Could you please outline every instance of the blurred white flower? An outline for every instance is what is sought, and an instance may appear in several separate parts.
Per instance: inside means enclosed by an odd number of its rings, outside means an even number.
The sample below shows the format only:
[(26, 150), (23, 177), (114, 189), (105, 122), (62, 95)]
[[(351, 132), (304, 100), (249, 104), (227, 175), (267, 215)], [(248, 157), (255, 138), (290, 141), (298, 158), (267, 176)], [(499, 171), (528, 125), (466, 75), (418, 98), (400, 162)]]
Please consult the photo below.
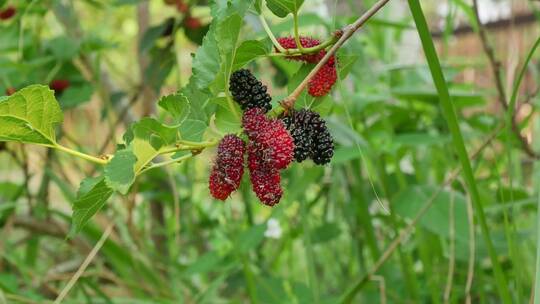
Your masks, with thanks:
[(267, 223), (267, 228), (264, 234), (266, 238), (272, 238), (277, 239), (281, 238), (282, 230), (280, 226), (279, 221), (273, 218), (270, 218)]
[(407, 155), (401, 159), (399, 163), (400, 170), (404, 173), (409, 174), (413, 174), (414, 172), (414, 167), (412, 163), (412, 160), (410, 155)]

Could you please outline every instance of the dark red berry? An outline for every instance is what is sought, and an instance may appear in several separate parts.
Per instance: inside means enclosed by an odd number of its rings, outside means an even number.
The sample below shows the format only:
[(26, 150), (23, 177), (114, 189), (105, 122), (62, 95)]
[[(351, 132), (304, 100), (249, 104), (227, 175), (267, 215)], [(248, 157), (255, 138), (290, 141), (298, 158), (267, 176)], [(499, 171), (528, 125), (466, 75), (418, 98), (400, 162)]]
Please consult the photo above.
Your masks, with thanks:
[(0, 20), (7, 20), (13, 17), (16, 13), (16, 8), (12, 6), (10, 6), (6, 8), (5, 9), (0, 11)]
[(248, 150), (248, 166), (250, 170), (250, 180), (252, 184), (252, 188), (257, 197), (266, 205), (271, 206), (278, 204), (282, 196), (283, 192), (280, 184), (281, 180), (279, 170), (268, 165), (262, 152), (258, 147), (250, 143)]
[(176, 7), (178, 11), (179, 12), (184, 14), (188, 12), (189, 10), (189, 6), (182, 0), (177, 0), (176, 3)]
[[(326, 53), (325, 49), (313, 54), (307, 54), (299, 56), (287, 56), (286, 58), (293, 60), (299, 61), (303, 61), (309, 63), (315, 63), (319, 62)], [(286, 49), (296, 49), (297, 45), (295, 39), (292, 37), (281, 37), (277, 39), (281, 46)], [(317, 39), (306, 37), (301, 37), (299, 38), (301, 45), (305, 48), (309, 48), (317, 46), (320, 44), (320, 41)]]
[(184, 20), (184, 24), (187, 29), (193, 29), (191, 30), (198, 29), (202, 26), (200, 19), (190, 16), (186, 16), (186, 17)]
[(241, 179), (244, 172), (244, 163), (245, 145), (244, 141), (235, 135), (230, 134), (227, 135), (220, 141), (217, 152), (217, 156), (209, 178), (209, 188), (213, 197), (220, 200), (224, 200), (229, 197), (231, 193), (238, 189), (240, 185)]
[(13, 95), (16, 91), (17, 90), (13, 87), (8, 87), (6, 90), (6, 95), (9, 96)]
[(50, 88), (55, 91), (55, 93), (59, 94), (61, 93), (70, 86), (70, 84), (69, 80), (65, 79), (58, 79), (51, 81), (51, 83), (49, 85)]
[(268, 162), (270, 166), (278, 170), (286, 168), (292, 161), (294, 154), (294, 143), (292, 138), (282, 121), (275, 119), (269, 119), (260, 108), (254, 108), (245, 112), (243, 118), (243, 124), (244, 130), (253, 146), (259, 150), (263, 159)]
[[(311, 96), (318, 97), (327, 95), (331, 90), (337, 79), (337, 73), (335, 63), (335, 56), (331, 56), (327, 62), (315, 75), (308, 83), (308, 92)], [(288, 59), (302, 61), (314, 64), (319, 62), (326, 54), (326, 50), (321, 50), (317, 53), (313, 54), (306, 54), (299, 56), (287, 56)], [(278, 38), (278, 42), (286, 49), (293, 49), (297, 47), (296, 43), (293, 37), (284, 37)], [(305, 37), (300, 37), (301, 45), (306, 48), (313, 47), (319, 45), (320, 41), (316, 39)]]
[(337, 80), (337, 72), (334, 64), (329, 62), (324, 65), (321, 68), (310, 80), (308, 83), (308, 92), (311, 96), (318, 97), (324, 96), (328, 94)]

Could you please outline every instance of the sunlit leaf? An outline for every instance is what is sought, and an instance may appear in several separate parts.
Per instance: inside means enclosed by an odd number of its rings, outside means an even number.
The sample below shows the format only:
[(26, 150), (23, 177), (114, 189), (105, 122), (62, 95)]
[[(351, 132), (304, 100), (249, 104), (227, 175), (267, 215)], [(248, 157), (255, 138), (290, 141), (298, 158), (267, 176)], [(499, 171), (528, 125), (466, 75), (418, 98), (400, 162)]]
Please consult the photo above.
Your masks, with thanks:
[(63, 115), (59, 105), (55, 98), (52, 90), (45, 86), (39, 85), (33, 85), (18, 91), (14, 94), (0, 101), (0, 141), (17, 141), (22, 142), (49, 145), (56, 144), (55, 127), (63, 121)]

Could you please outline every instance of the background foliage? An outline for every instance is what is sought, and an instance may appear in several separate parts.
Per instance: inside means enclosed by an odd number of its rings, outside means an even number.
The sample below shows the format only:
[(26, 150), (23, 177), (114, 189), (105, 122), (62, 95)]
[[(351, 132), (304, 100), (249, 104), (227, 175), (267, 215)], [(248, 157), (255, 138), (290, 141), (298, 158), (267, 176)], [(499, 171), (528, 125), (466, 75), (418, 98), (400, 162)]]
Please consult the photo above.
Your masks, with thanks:
[[(58, 298), (85, 258), (92, 262), (77, 279), (65, 299), (66, 303), (332, 303), (344, 302), (391, 303), (525, 303), (534, 297), (538, 210), (540, 199), (538, 93), (538, 5), (519, 0), (510, 16), (517, 23), (496, 29), (478, 22), (478, 8), (463, 0), (449, 0), (443, 14), (433, 3), (422, 3), (430, 29), (422, 26), (423, 14), (417, 1), (392, 0), (338, 51), (339, 79), (331, 95), (316, 99), (303, 92), (295, 106), (309, 107), (325, 117), (337, 144), (332, 164), (320, 168), (309, 162), (293, 165), (284, 172), (284, 198), (272, 209), (259, 203), (246, 179), (238, 192), (225, 203), (212, 200), (206, 184), (217, 138), (240, 130), (240, 109), (228, 97), (228, 78), (232, 71), (246, 66), (268, 85), (275, 106), (299, 85), (313, 67), (275, 56), (272, 44), (257, 16), (262, 13), (276, 36), (294, 35), (293, 15), (298, 12), (300, 33), (323, 40), (353, 21), (375, 2), (274, 0), (260, 1), (185, 1), (186, 8), (156, 0), (12, 1), (0, 1), (0, 7), (17, 7), (13, 18), (0, 21), (0, 92), (18, 91), (14, 95), (0, 97), (0, 303), (45, 303)], [(58, 80), (70, 83), (65, 90), (48, 90)], [(523, 13), (531, 14), (533, 20), (524, 25), (517, 22)], [(460, 150), (460, 136), (467, 151)], [(437, 54), (428, 50), (435, 43)], [(468, 28), (465, 36), (458, 29)]]

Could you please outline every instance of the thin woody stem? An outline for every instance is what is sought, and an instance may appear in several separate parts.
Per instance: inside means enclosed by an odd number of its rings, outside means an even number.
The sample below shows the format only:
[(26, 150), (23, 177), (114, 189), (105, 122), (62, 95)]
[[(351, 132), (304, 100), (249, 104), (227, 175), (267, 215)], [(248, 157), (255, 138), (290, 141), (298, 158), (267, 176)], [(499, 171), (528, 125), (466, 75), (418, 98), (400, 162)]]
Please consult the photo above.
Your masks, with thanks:
[(298, 97), (308, 84), (309, 82), (315, 75), (328, 61), (347, 40), (363, 25), (386, 4), (391, 0), (379, 0), (367, 11), (353, 23), (345, 27), (341, 36), (333, 46), (311, 71), (292, 93), (281, 102), (281, 106), (285, 109), (291, 109), (296, 101)]

